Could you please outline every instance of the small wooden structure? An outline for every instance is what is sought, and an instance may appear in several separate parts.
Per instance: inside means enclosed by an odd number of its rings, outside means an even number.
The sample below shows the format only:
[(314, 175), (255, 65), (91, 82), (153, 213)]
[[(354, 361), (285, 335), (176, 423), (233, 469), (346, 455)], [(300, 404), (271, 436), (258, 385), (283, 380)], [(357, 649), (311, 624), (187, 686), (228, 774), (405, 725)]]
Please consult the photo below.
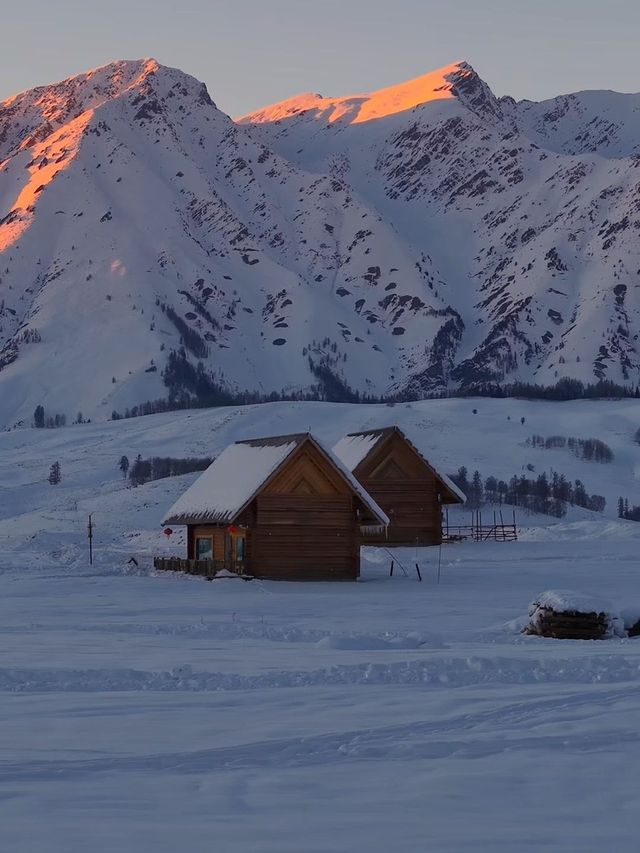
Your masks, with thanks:
[(560, 639), (599, 640), (612, 636), (616, 629), (619, 620), (608, 603), (578, 593), (566, 591), (548, 591), (538, 596), (531, 604), (529, 610), (529, 622), (524, 633), (545, 637)]
[(442, 509), (444, 505), (465, 503), (466, 497), (449, 478), (424, 457), (397, 426), (348, 434), (334, 446), (333, 451), (391, 519), (387, 530), (373, 529), (364, 532), (364, 544), (423, 545), (434, 545), (442, 543)]
[(503, 542), (517, 541), (518, 533), (514, 508), (511, 512), (511, 520), (508, 515), (505, 522), (502, 507), (497, 513), (494, 509), (492, 517), (485, 511), (484, 520), (482, 510), (471, 510), (471, 524), (449, 524), (448, 508), (445, 508), (445, 512), (443, 532), (443, 542), (453, 543), (469, 539), (478, 542), (490, 541)]
[(346, 468), (309, 433), (241, 441), (229, 446), (171, 508), (163, 524), (187, 525), (187, 558), (155, 558), (156, 569), (181, 570), (212, 577), (221, 569), (262, 578), (303, 580), (356, 579), (360, 571), (361, 527), (378, 527), (383, 530), (390, 519)]

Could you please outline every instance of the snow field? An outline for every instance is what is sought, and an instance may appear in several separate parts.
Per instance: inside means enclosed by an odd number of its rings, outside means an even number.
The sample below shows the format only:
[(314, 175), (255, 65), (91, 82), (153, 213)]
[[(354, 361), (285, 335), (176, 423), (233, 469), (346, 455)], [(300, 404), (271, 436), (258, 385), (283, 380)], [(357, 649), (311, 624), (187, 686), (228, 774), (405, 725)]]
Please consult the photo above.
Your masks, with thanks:
[[(640, 407), (635, 403), (534, 404), (521, 401), (451, 400), (388, 408), (299, 404), (183, 413), (49, 431), (27, 430), (0, 434), (0, 847), (13, 853), (174, 852), (178, 850), (271, 853), (440, 852), (635, 849), (640, 805), (635, 768), (640, 758), (640, 640), (615, 638), (601, 643), (550, 640), (522, 635), (530, 602), (545, 589), (569, 589), (608, 599), (616, 610), (639, 609), (639, 524), (616, 520), (614, 494), (634, 495), (640, 449), (631, 441)], [(150, 571), (152, 554), (183, 548), (178, 531), (168, 543), (159, 524), (163, 513), (194, 479), (195, 474), (127, 489), (116, 468), (120, 455), (216, 455), (232, 440), (310, 428), (328, 445), (348, 431), (396, 422), (448, 472), (460, 465), (507, 477), (519, 466), (550, 464), (608, 496), (605, 516), (574, 509), (563, 521), (523, 516), (519, 542), (451, 545), (442, 549), (441, 583), (437, 585), (437, 549), (400, 549), (397, 555), (410, 571), (417, 558), (425, 580), (388, 574), (389, 555), (379, 548), (364, 551), (362, 582), (336, 585), (205, 580)], [(603, 438), (617, 454), (612, 465), (589, 464), (561, 451), (533, 451), (522, 443), (531, 432)], [(95, 564), (88, 566), (85, 529), (88, 511), (96, 523)], [(63, 481), (55, 488), (44, 482), (50, 463), (59, 460)]]

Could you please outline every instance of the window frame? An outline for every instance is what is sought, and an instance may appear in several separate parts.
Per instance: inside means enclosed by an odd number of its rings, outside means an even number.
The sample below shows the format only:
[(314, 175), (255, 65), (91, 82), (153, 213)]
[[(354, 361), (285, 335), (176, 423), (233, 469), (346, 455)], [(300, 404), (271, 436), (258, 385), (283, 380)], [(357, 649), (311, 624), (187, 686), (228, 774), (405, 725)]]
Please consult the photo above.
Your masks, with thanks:
[[(214, 560), (214, 544), (212, 535), (194, 535), (194, 552), (196, 560)], [(205, 557), (201, 556), (199, 552), (199, 541), (209, 541), (209, 556)]]

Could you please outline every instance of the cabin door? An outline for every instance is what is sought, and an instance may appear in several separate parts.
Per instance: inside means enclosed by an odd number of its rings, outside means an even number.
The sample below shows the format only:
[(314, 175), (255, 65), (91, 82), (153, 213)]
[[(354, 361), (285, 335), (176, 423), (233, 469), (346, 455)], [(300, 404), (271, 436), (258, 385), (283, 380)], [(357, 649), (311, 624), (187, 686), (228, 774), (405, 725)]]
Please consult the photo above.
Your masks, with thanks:
[(226, 548), (225, 548), (228, 564), (231, 571), (243, 572), (245, 567), (246, 553), (246, 531), (239, 531), (241, 532), (227, 533), (226, 540)]

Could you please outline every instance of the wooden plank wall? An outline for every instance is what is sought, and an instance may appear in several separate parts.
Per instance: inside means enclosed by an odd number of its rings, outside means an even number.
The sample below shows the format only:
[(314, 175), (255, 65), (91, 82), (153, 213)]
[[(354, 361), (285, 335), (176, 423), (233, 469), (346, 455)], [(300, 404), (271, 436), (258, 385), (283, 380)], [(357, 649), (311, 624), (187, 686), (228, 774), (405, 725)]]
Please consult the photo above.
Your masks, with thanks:
[(264, 577), (307, 579), (356, 579), (359, 574), (359, 533), (351, 495), (320, 496), (316, 495), (262, 495), (257, 498), (257, 524), (251, 532), (252, 544), (252, 573)]
[(271, 482), (265, 488), (262, 494), (297, 495), (352, 495), (350, 487), (326, 461), (312, 445), (308, 444), (303, 446), (300, 450)]
[(364, 487), (389, 516), (390, 524), (385, 534), (367, 533), (363, 536), (363, 544), (387, 544), (426, 545), (439, 544), (442, 540), (442, 514), (438, 494), (437, 481), (430, 469), (408, 444), (397, 434), (393, 434), (355, 472)]

